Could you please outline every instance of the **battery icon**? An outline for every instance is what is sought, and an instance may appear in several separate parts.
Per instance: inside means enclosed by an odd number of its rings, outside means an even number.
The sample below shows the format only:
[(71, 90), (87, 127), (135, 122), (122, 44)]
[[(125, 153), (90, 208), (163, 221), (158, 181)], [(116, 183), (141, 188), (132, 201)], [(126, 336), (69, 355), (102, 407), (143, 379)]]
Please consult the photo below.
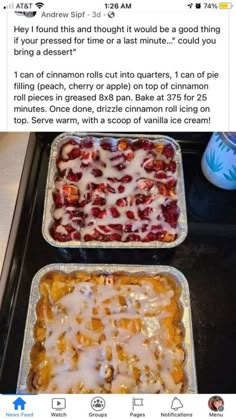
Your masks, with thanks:
[(231, 2), (220, 2), (219, 5), (219, 9), (225, 9), (223, 10), (230, 9), (234, 6), (233, 5)]

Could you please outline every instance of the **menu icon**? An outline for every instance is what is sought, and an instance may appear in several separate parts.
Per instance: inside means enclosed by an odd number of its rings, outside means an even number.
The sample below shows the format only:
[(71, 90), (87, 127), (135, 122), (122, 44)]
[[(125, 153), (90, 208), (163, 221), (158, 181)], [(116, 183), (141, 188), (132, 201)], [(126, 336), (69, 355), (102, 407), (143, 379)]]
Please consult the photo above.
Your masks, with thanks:
[(56, 410), (62, 410), (66, 408), (66, 399), (64, 398), (53, 398), (52, 401), (52, 408)]
[(224, 410), (224, 401), (221, 396), (215, 395), (210, 398), (208, 402), (208, 405), (211, 411), (216, 412), (223, 412)]

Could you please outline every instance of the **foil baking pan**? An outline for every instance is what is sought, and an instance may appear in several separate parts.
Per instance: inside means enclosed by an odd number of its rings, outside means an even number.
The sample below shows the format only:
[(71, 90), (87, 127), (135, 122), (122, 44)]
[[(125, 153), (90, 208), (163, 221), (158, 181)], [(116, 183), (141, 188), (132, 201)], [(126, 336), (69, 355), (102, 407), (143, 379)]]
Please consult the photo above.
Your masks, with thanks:
[[(187, 235), (188, 228), (187, 225), (187, 218), (183, 169), (182, 164), (182, 157), (180, 145), (170, 137), (159, 135), (125, 135), (110, 133), (98, 133), (64, 133), (56, 137), (52, 144), (51, 149), (46, 187), (42, 231), (43, 236), (48, 243), (54, 246), (64, 248), (76, 248), (80, 247), (89, 248), (170, 248), (175, 247), (184, 241)], [(153, 241), (147, 242), (126, 242), (112, 241), (108, 242), (96, 241), (87, 241), (73, 240), (65, 242), (61, 242), (54, 240), (50, 233), (50, 227), (53, 221), (52, 213), (54, 208), (53, 196), (52, 195), (55, 185), (54, 180), (57, 173), (56, 161), (60, 148), (64, 144), (70, 139), (74, 139), (78, 142), (86, 136), (90, 136), (94, 137), (99, 141), (103, 139), (108, 139), (114, 143), (115, 143), (121, 138), (126, 138), (131, 141), (140, 138), (150, 139), (159, 144), (171, 144), (175, 150), (175, 154), (177, 182), (177, 200), (180, 211), (178, 222), (178, 232), (177, 237), (174, 241), (170, 242)]]
[(158, 266), (124, 265), (78, 264), (52, 264), (44, 267), (38, 271), (34, 277), (32, 282), (28, 307), (25, 331), (19, 370), (17, 386), (16, 390), (17, 394), (28, 394), (27, 383), (27, 377), (30, 370), (30, 353), (34, 343), (33, 330), (36, 319), (36, 305), (40, 297), (39, 288), (39, 282), (44, 275), (52, 271), (61, 271), (65, 273), (70, 273), (74, 271), (80, 271), (106, 273), (122, 272), (131, 273), (143, 273), (148, 275), (167, 274), (171, 276), (179, 286), (181, 290), (180, 302), (183, 309), (182, 324), (184, 328), (184, 343), (183, 347), (186, 355), (185, 362), (185, 370), (187, 377), (187, 382), (185, 388), (185, 393), (193, 394), (197, 392), (197, 385), (193, 336), (190, 300), (188, 283), (184, 275), (174, 267), (157, 265)]

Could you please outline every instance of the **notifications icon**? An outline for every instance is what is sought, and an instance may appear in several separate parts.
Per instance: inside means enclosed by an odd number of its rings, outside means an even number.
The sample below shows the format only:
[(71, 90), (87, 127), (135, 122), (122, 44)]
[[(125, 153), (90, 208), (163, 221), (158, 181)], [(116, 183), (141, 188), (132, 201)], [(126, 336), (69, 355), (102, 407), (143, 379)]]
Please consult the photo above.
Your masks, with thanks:
[(182, 403), (179, 399), (175, 397), (172, 401), (171, 408), (173, 410), (177, 411), (179, 409), (183, 408), (183, 404)]
[(138, 407), (143, 406), (143, 398), (132, 398), (132, 409), (133, 411), (135, 407)]

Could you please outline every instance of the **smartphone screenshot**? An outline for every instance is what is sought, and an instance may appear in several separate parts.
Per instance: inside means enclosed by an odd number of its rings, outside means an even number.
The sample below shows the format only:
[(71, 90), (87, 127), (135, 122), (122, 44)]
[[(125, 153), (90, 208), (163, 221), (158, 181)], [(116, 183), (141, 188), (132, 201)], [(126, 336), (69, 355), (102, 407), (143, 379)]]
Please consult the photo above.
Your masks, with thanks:
[(0, 170), (0, 419), (12, 417), (42, 419), (57, 417), (75, 418), (174, 418), (183, 417), (199, 419), (217, 417), (232, 419), (236, 395), (235, 366), (234, 354), (236, 349), (234, 297), (235, 293), (236, 196), (235, 49), (235, 2), (145, 1), (75, 1), (9, 2), (1, 0), (0, 9), (0, 45), (2, 61), (0, 83)]

